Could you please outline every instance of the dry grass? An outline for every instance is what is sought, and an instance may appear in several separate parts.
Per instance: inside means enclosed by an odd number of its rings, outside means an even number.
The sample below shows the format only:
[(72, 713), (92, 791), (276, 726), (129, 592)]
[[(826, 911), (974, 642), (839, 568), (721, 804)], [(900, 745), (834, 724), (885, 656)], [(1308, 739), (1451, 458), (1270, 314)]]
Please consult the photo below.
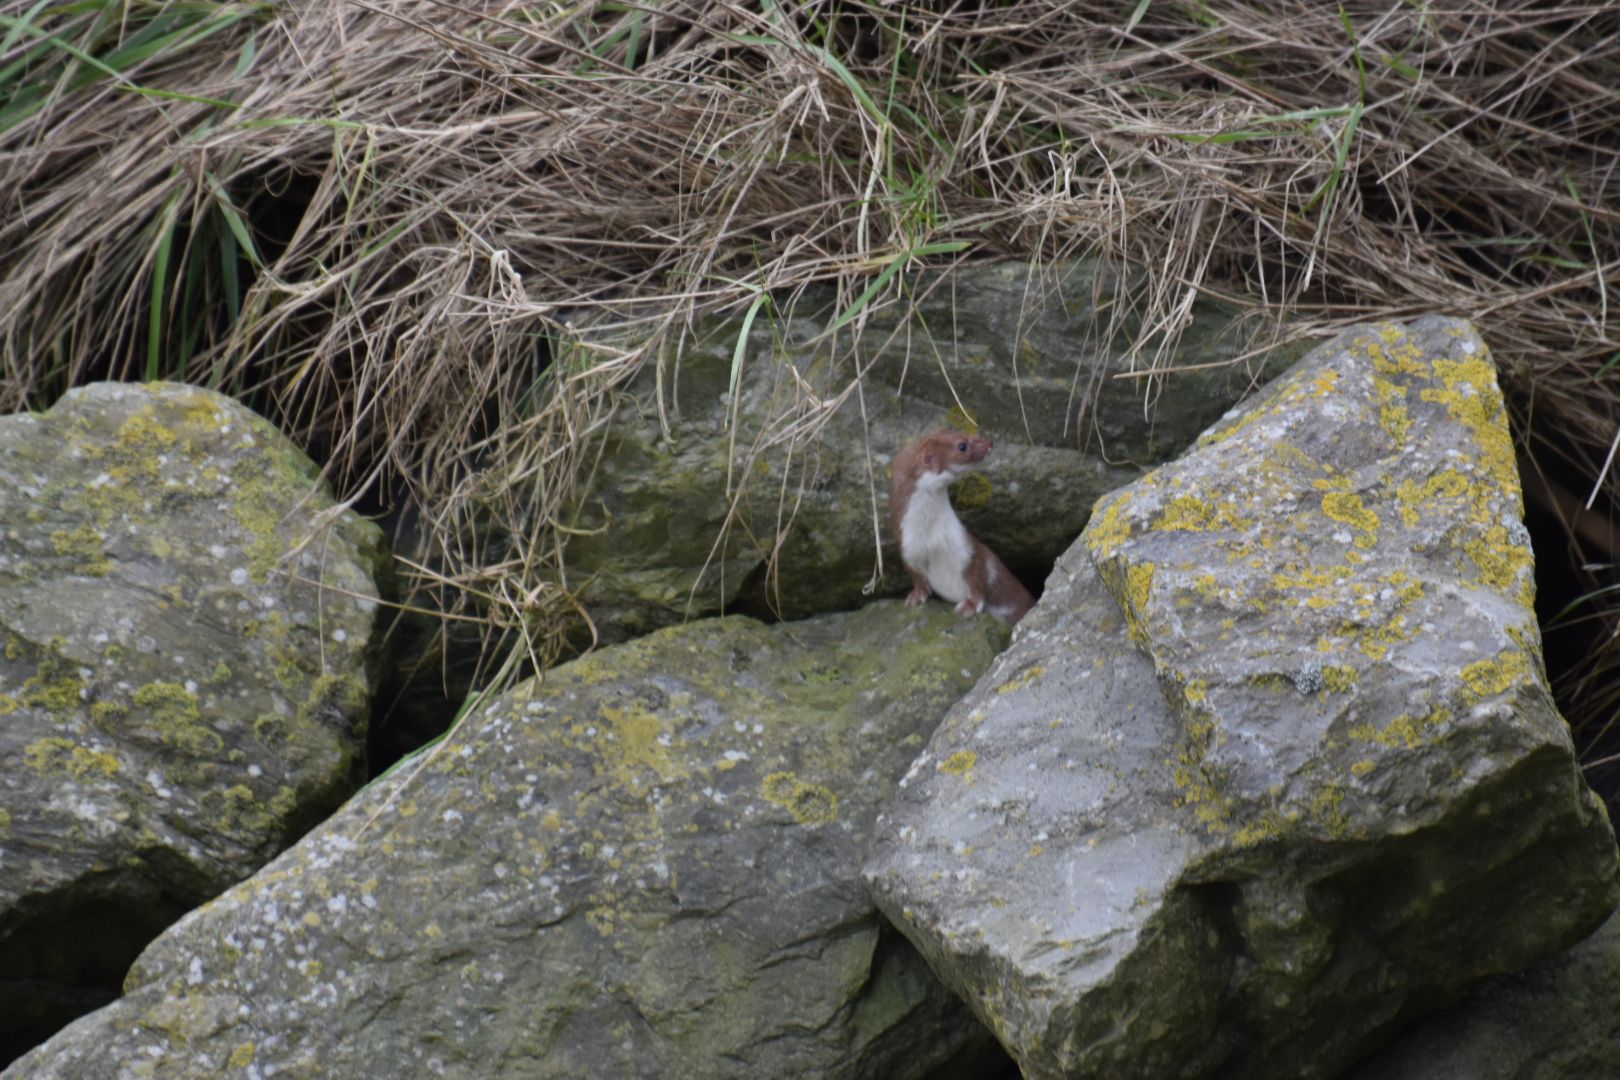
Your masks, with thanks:
[[(1320, 331), (1347, 321), (1437, 310), (1474, 317), (1494, 349), (1515, 409), (1531, 497), (1565, 519), (1573, 564), (1612, 564), (1619, 339), (1609, 319), (1620, 241), (1620, 17), (1602, 4), (1475, 2), (1328, 5), (1265, 0), (1244, 5), (1078, 3), (528, 4), (389, 0), (277, 4), (133, 2), (55, 9), (4, 0), (0, 68), (0, 409), (42, 404), (73, 382), (161, 374), (229, 388), (265, 408), (323, 459), (344, 494), (408, 489), (434, 527), (444, 584), (544, 659), (570, 603), (554, 521), (597, 430), (646, 353), (567, 357), (535, 379), (571, 311), (609, 317), (660, 299), (659, 334), (680, 333), (694, 312), (746, 310), (760, 293), (835, 281), (852, 307), (872, 276), (967, 243), (966, 257), (1012, 254), (1044, 261), (1083, 251), (1150, 268), (1147, 304), (1162, 340), (1173, 337), (1195, 290), (1250, 295)], [(1612, 596), (1581, 609), (1599, 625), (1562, 704), (1590, 739), (1620, 707)], [(492, 516), (499, 549), (457, 548), (477, 515)]]

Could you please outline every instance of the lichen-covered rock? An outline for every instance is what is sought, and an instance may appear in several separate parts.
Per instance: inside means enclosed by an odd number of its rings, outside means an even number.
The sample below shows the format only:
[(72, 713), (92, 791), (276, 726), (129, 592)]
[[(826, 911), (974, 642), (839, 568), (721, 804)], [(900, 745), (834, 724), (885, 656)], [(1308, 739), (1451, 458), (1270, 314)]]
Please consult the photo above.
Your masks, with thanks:
[[(943, 277), (905, 321), (878, 311), (852, 342), (850, 329), (828, 333), (838, 313), (829, 297), (812, 293), (782, 318), (762, 310), (748, 331), (735, 393), (731, 389), (742, 321), (707, 321), (630, 384), (569, 534), (566, 561), (599, 630), (611, 639), (720, 609), (797, 616), (853, 606), (873, 583), (880, 594), (909, 589), (887, 529), (888, 463), (895, 450), (942, 425), (977, 426), (998, 439), (985, 473), (958, 487), (956, 501), (966, 523), (1032, 585), (1082, 527), (1096, 498), (1182, 449), (1279, 361), (1198, 368), (1173, 375), (1147, 408), (1142, 383), (1113, 377), (1147, 361), (1128, 352), (1143, 339), (1140, 326), (1125, 316), (1107, 341), (1119, 281), (1090, 262), (1076, 262), (1047, 277), (1024, 262), (970, 266)], [(1249, 343), (1230, 308), (1200, 299), (1169, 363), (1182, 367), (1234, 359)], [(849, 392), (857, 371), (865, 372), (862, 393)], [(881, 539), (885, 575), (875, 582)], [(794, 437), (806, 426), (822, 425), (814, 436)]]
[(1059, 560), (1042, 603), (987, 678), (949, 714), (880, 823), (868, 874), (881, 906), (991, 1025), (1030, 1077), (1333, 1075), (1408, 1019), (1452, 1000), (1485, 977), (1522, 968), (1586, 935), (1617, 902), (1615, 841), (1600, 802), (1586, 789), (1542, 673), (1528, 543), (1504, 410), (1485, 345), (1465, 322), (1433, 318), (1355, 330), (1322, 347), (1174, 462), (1102, 502), (1078, 545)]
[(1520, 974), (1496, 977), (1455, 1005), (1417, 1023), (1387, 1047), (1348, 1071), (1344, 1080), (1566, 1080), (1620, 1076), (1620, 916), (1612, 916), (1596, 933), (1572, 948)]
[(920, 613), (886, 602), (858, 612), (772, 627), (741, 617), (696, 622), (588, 655), (473, 711), (439, 749), (383, 777), (264, 871), (191, 915), (156, 941), (132, 968), (125, 998), (78, 1022), (18, 1063), (8, 1077), (106, 1079), (152, 1069), (166, 1077), (217, 1077), (233, 1065), (288, 1076), (900, 1078), (917, 1075), (988, 1035), (876, 914), (858, 876), (874, 813), (941, 714), (987, 665), (1006, 632), (991, 620), (962, 621), (942, 606)]
[(98, 384), (71, 392), (46, 414), (0, 417), (0, 1016), (0, 1053), (15, 1054), (71, 1018), (114, 997), (125, 969), (147, 940), (185, 911), (255, 871), (351, 791), (363, 746), (379, 545), (376, 529), (348, 512), (334, 517), (309, 461), (263, 420), (218, 394), (186, 386)]

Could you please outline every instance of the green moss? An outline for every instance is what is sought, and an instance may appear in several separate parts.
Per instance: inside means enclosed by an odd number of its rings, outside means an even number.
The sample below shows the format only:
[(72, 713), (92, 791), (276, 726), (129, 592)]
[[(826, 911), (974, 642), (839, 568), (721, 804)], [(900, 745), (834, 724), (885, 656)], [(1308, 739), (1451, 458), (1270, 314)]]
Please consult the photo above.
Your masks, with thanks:
[(168, 682), (155, 682), (143, 685), (134, 694), (134, 704), (150, 713), (149, 725), (157, 734), (162, 743), (196, 757), (217, 757), (223, 748), (223, 739), (203, 721), (197, 696), (179, 684)]
[(368, 700), (369, 692), (363, 679), (353, 673), (341, 674), (327, 672), (317, 677), (311, 685), (309, 695), (298, 710), (299, 721), (308, 721), (315, 718), (325, 708), (334, 707), (343, 712), (352, 713), (364, 707)]
[(801, 672), (801, 678), (807, 685), (818, 686), (840, 686), (848, 684), (848, 677), (842, 669), (833, 665), (816, 665)]
[(92, 722), (97, 728), (110, 733), (116, 731), (124, 717), (129, 713), (129, 706), (115, 701), (105, 700), (96, 702), (89, 708)]
[(209, 677), (209, 681), (212, 685), (219, 686), (229, 681), (233, 675), (231, 669), (225, 661), (221, 660), (216, 664)]
[(76, 666), (60, 653), (61, 642), (54, 640), (41, 654), (35, 675), (24, 681), (17, 697), (22, 704), (41, 709), (59, 718), (76, 711), (81, 704), (86, 685), (78, 675)]
[(103, 577), (111, 570), (111, 563), (105, 554), (103, 535), (95, 528), (86, 522), (72, 531), (59, 530), (52, 532), (50, 538), (57, 555), (75, 560), (75, 568), (88, 576)]
[(1321, 786), (1311, 800), (1309, 811), (1312, 819), (1334, 838), (1344, 838), (1350, 834), (1351, 822), (1344, 810), (1344, 792), (1338, 783), (1328, 783)]
[(66, 772), (81, 780), (93, 778), (110, 778), (122, 769), (118, 758), (112, 752), (91, 750), (65, 738), (50, 737), (37, 740), (25, 747), (23, 755), (25, 764), (39, 773)]
[(254, 733), (257, 740), (264, 744), (268, 744), (280, 741), (286, 737), (288, 723), (286, 719), (274, 713), (266, 712), (256, 717), (254, 723)]

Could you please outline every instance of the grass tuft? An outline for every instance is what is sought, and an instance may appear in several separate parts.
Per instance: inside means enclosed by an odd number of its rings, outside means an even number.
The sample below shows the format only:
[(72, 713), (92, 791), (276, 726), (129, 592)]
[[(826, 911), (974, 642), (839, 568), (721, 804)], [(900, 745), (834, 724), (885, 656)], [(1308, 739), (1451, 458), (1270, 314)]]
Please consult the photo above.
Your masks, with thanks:
[[(393, 0), (389, 3), (14, 0), (0, 15), (0, 410), (39, 406), (89, 378), (183, 377), (246, 397), (317, 454), (345, 497), (401, 491), (417, 504), (438, 545), (421, 576), (544, 661), (561, 648), (560, 622), (573, 617), (558, 517), (623, 384), (699, 313), (781, 311), (810, 283), (837, 285), (846, 336), (874, 306), (906, 302), (901, 270), (1006, 254), (1046, 262), (1081, 253), (1150, 270), (1136, 306), (1155, 337), (1132, 343), (1145, 366), (1166, 355), (1192, 291), (1245, 295), (1309, 333), (1432, 309), (1474, 318), (1492, 345), (1510, 391), (1531, 500), (1565, 523), (1573, 564), (1593, 592), (1613, 583), (1616, 474), (1604, 464), (1620, 423), (1607, 288), (1620, 260), (1620, 21), (1608, 5), (1475, 0), (1447, 4), (1145, 4), (1020, 0), (994, 5), (764, 0), (759, 4)], [(1582, 609), (1595, 628), (1562, 702), (1578, 727), (1620, 711), (1615, 596), (1600, 592)], [(564, 348), (575, 318), (648, 321), (645, 349), (609, 354)], [(491, 548), (468, 539), (473, 521), (495, 524)], [(812, 438), (814, 430), (787, 424), (771, 437)]]

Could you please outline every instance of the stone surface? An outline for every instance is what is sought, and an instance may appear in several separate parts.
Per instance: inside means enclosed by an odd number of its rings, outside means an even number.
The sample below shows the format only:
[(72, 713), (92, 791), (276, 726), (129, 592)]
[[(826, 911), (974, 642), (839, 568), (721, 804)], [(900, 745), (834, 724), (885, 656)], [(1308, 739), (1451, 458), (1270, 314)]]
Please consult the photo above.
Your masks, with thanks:
[(867, 873), (881, 906), (1001, 1037), (1028, 1077), (1333, 1075), (1413, 1017), (1448, 1003), (1488, 976), (1520, 969), (1590, 933), (1617, 902), (1615, 840), (1601, 805), (1586, 788), (1542, 673), (1529, 548), (1502, 402), (1485, 345), (1464, 322), (1435, 318), (1361, 328), (1326, 345), (1205, 436), (1189, 454), (1102, 501), (1080, 542), (1057, 563), (1045, 597), (990, 673), (947, 717), (880, 821)]
[(921, 613), (883, 602), (852, 613), (771, 627), (740, 617), (689, 623), (569, 663), (473, 712), (439, 749), (386, 775), (265, 870), (187, 917), (152, 945), (131, 970), (125, 998), (67, 1028), (4, 1075), (29, 1078), (216, 1077), (237, 1067), (260, 1075), (502, 1077), (915, 1077), (990, 1038), (875, 912), (858, 875), (874, 812), (947, 706), (975, 681), (1007, 634), (994, 620), (963, 621), (940, 605)]
[[(888, 464), (895, 450), (942, 425), (977, 427), (998, 440), (983, 476), (958, 486), (956, 501), (964, 521), (1037, 590), (1045, 570), (1081, 529), (1096, 498), (1179, 451), (1262, 377), (1286, 366), (1277, 359), (1182, 371), (1161, 385), (1114, 377), (1154, 360), (1128, 351), (1145, 340), (1141, 326), (1126, 314), (1108, 342), (1108, 320), (1125, 307), (1115, 279), (1088, 262), (1076, 262), (1041, 280), (1027, 263), (976, 264), (941, 277), (903, 323), (887, 311), (874, 312), (857, 339), (849, 328), (830, 334), (837, 310), (824, 294), (809, 294), (780, 318), (766, 308), (750, 326), (732, 391), (742, 320), (705, 322), (629, 384), (570, 535), (566, 563), (599, 629), (611, 639), (720, 609), (797, 616), (856, 605), (866, 593), (903, 594), (909, 587), (887, 531)], [(1194, 304), (1176, 352), (1159, 361), (1182, 367), (1233, 360), (1250, 344), (1232, 309), (1202, 300)], [(851, 386), (856, 370), (867, 373), (860, 393)], [(884, 576), (876, 579), (880, 541)]]
[(255, 871), (352, 791), (364, 742), (379, 546), (376, 529), (349, 513), (334, 516), (310, 462), (265, 422), (217, 393), (184, 386), (99, 384), (70, 392), (48, 414), (0, 417), (0, 977), (1, 1053), (10, 1056), (78, 1014), (114, 997), (125, 969), (147, 940), (185, 911)]
[(1572, 948), (1520, 974), (1495, 978), (1459, 1003), (1416, 1024), (1392, 1044), (1348, 1071), (1344, 1080), (1563, 1080), (1620, 1076), (1620, 916), (1612, 916), (1596, 933)]

